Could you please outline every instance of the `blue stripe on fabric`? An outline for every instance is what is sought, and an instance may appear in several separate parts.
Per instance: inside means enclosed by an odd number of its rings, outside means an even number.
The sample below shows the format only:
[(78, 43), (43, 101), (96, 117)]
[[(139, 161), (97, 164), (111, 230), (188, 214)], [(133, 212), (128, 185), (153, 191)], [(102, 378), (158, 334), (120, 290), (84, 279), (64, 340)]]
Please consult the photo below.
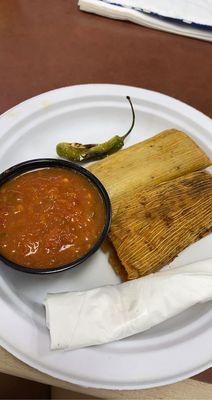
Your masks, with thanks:
[[(199, 24), (195, 22), (187, 22), (180, 19), (178, 19), (170, 17), (163, 16), (159, 14), (151, 12), (148, 12), (140, 8), (132, 7), (128, 7), (130, 8), (141, 13), (148, 15), (150, 15), (156, 19), (163, 20), (168, 22), (177, 24), (180, 26), (188, 26), (188, 25), (194, 28), (200, 29), (208, 31), (212, 31), (212, 26)], [(104, 0), (98, 0), (104, 3), (108, 3), (108, 4), (123, 8), (129, 8), (124, 6), (121, 4), (113, 2), (115, 1)]]

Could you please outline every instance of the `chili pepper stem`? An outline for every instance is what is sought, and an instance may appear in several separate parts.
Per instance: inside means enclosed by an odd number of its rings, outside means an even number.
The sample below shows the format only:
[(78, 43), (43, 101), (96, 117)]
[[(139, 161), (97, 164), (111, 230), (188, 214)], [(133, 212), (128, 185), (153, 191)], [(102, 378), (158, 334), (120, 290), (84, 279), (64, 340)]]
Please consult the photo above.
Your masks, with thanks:
[(128, 135), (129, 135), (133, 128), (135, 123), (135, 113), (133, 105), (131, 101), (130, 96), (126, 96), (126, 98), (129, 102), (131, 108), (132, 114), (132, 122), (130, 127), (128, 131), (122, 136), (121, 137), (124, 141), (125, 139)]

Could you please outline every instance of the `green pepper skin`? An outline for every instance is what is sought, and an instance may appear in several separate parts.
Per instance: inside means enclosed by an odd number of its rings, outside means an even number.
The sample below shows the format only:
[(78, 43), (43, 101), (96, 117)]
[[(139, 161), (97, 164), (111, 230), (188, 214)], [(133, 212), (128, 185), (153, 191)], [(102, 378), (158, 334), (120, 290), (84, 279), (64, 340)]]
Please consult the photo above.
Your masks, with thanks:
[(116, 152), (122, 148), (124, 144), (123, 138), (117, 135), (103, 143), (95, 145), (89, 148), (81, 147), (76, 147), (75, 144), (67, 143), (61, 143), (57, 144), (56, 149), (58, 156), (69, 160), (75, 162), (81, 162), (90, 161), (103, 158)]
[(63, 158), (67, 159), (74, 162), (81, 162), (83, 159), (86, 153), (85, 149), (83, 149), (75, 147), (68, 143), (58, 143), (56, 147), (56, 151), (58, 155), (59, 156)]
[(88, 149), (87, 153), (84, 157), (84, 161), (100, 159), (110, 155), (116, 152), (122, 148), (124, 144), (124, 142), (123, 138), (117, 135), (107, 141), (103, 143), (99, 144)]

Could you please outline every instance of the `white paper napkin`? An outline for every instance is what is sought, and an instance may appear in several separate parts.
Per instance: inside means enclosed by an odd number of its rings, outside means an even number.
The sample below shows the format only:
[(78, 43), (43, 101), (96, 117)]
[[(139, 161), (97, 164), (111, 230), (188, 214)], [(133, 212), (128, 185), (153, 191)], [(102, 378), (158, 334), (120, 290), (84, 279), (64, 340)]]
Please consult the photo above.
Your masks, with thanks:
[(55, 294), (48, 294), (45, 304), (46, 310), (46, 323), (50, 330), (51, 344), (51, 349), (74, 349), (106, 343), (124, 338), (146, 330), (182, 312), (195, 304), (212, 300), (212, 258), (185, 266), (159, 272), (131, 281), (118, 285), (102, 287), (86, 291)]
[[(174, 33), (179, 35), (183, 35), (208, 41), (212, 41), (212, 31), (203, 29), (200, 27), (212, 27), (212, 0), (179, 0), (174, 2), (170, 0), (90, 0), (79, 0), (78, 3), (81, 10), (101, 15), (110, 18), (126, 20), (148, 27)], [(177, 20), (185, 22), (183, 25), (175, 21)], [(163, 19), (157, 18), (157, 16), (166, 17)], [(191, 23), (198, 24), (194, 27)], [(171, 20), (165, 18), (172, 18)]]

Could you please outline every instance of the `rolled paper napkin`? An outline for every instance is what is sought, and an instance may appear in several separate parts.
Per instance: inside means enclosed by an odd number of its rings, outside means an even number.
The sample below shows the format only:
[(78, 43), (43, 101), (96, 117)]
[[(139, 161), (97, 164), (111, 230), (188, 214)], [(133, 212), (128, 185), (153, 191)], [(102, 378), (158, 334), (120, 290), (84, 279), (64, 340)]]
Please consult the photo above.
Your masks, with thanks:
[(212, 25), (212, 4), (211, 0), (190, 0), (188, 6), (188, 0), (179, 0), (174, 2), (171, 0), (159, 0), (161, 1), (152, 0), (78, 0), (78, 4), (81, 10), (94, 13), (100, 15), (110, 18), (126, 20), (151, 28), (157, 29), (204, 40), (208, 41), (212, 41), (212, 33), (211, 29)]
[(212, 258), (185, 266), (162, 271), (131, 281), (117, 285), (102, 287), (85, 291), (54, 294), (48, 294), (45, 302), (46, 312), (46, 323), (50, 330), (51, 344), (51, 349), (76, 349), (93, 345), (98, 345), (122, 339), (146, 330), (184, 311), (195, 304), (212, 300)]

